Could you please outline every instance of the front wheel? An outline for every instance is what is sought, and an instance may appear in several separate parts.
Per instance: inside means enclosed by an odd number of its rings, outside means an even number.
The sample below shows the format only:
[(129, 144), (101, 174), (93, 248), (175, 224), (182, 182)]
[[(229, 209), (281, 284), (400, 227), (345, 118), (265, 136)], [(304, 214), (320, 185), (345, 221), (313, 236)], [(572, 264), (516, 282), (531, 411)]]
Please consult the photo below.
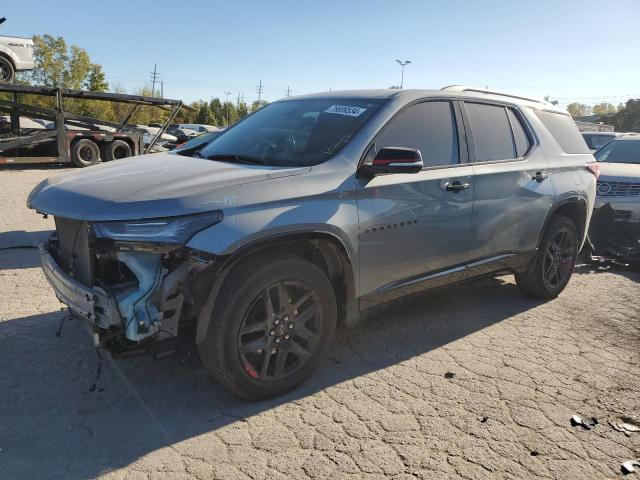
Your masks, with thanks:
[(13, 83), (15, 76), (15, 70), (11, 62), (7, 59), (1, 56), (0, 57), (0, 83)]
[(335, 332), (337, 309), (333, 288), (324, 272), (310, 262), (294, 257), (280, 258), (273, 257), (260, 260), (246, 261), (231, 272), (218, 297), (207, 331), (206, 339), (198, 346), (204, 365), (217, 381), (239, 396), (251, 399), (263, 399), (284, 393), (306, 380), (320, 362), (331, 343)]
[(545, 299), (555, 298), (564, 290), (570, 279), (574, 269), (577, 255), (578, 241), (577, 229), (573, 221), (567, 217), (559, 215), (552, 218), (543, 236), (536, 256), (527, 272), (515, 276), (518, 287), (525, 293), (538, 298)]

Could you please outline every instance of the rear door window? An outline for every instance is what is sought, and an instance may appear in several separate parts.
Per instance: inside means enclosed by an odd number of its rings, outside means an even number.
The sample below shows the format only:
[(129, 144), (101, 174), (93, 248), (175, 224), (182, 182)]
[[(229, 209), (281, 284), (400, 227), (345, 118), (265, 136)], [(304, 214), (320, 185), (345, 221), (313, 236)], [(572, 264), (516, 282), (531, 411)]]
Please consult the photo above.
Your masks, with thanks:
[(381, 132), (375, 142), (377, 150), (387, 147), (400, 147), (411, 148), (420, 150), (425, 168), (458, 164), (460, 159), (459, 150), (458, 134), (452, 104), (448, 101), (429, 101), (410, 106), (402, 111), (389, 122)]
[(465, 103), (465, 107), (469, 120), (471, 128), (476, 161), (480, 162), (487, 161), (513, 159), (515, 156), (514, 144), (508, 117), (505, 107), (500, 106), (476, 103)]
[(538, 110), (534, 112), (555, 139), (563, 151), (568, 154), (579, 154), (590, 153), (589, 149), (584, 139), (572, 118), (567, 114)]

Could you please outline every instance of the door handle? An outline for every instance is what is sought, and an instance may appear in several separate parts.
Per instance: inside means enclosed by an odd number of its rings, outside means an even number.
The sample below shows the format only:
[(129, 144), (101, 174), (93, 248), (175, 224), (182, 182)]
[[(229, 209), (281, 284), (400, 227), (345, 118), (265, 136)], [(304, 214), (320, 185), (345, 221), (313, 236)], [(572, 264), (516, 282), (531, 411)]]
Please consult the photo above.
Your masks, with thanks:
[(537, 171), (532, 177), (532, 180), (534, 180), (539, 183), (543, 181), (549, 177), (549, 175), (541, 171)]
[(443, 184), (443, 188), (447, 191), (454, 192), (454, 193), (465, 190), (470, 187), (470, 183), (463, 183), (459, 181), (455, 180), (457, 181), (450, 182), (446, 182)]

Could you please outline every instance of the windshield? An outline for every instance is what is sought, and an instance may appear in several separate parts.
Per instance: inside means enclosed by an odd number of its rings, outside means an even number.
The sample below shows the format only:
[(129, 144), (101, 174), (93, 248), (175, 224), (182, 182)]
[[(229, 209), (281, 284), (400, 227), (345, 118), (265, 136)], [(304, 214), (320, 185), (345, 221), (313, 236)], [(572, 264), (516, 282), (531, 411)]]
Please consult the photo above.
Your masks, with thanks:
[(586, 142), (588, 147), (592, 150), (596, 150), (609, 142), (616, 137), (613, 135), (608, 135), (586, 134), (582, 134)]
[(636, 164), (640, 164), (640, 139), (636, 140), (615, 140), (602, 147), (599, 151), (597, 151), (594, 155), (599, 162)]
[(354, 99), (311, 99), (278, 102), (268, 105), (226, 131), (199, 152), (202, 157), (212, 159), (233, 161), (241, 158), (246, 162), (263, 164), (273, 166), (307, 166), (322, 163), (338, 153), (379, 109), (384, 102), (383, 100)]

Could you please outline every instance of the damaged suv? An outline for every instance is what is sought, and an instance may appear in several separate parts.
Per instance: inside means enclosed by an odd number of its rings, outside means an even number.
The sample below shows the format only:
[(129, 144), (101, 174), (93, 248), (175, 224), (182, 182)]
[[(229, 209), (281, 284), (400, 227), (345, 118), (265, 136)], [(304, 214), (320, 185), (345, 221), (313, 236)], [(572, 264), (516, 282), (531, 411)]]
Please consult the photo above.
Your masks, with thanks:
[(329, 347), (337, 324), (354, 325), (363, 315), (392, 300), (479, 276), (512, 273), (523, 292), (548, 300), (559, 295), (569, 280), (590, 219), (596, 188), (594, 160), (570, 116), (547, 102), (457, 86), (436, 90), (387, 90), (336, 92), (289, 98), (270, 104), (227, 130), (210, 142), (172, 154), (161, 153), (118, 161), (45, 180), (29, 194), (28, 207), (55, 217), (56, 232), (41, 249), (43, 268), (59, 299), (90, 324), (100, 345), (115, 350), (143, 346), (171, 336), (196, 344), (206, 369), (223, 385), (246, 398), (263, 398), (283, 393), (307, 379)]

